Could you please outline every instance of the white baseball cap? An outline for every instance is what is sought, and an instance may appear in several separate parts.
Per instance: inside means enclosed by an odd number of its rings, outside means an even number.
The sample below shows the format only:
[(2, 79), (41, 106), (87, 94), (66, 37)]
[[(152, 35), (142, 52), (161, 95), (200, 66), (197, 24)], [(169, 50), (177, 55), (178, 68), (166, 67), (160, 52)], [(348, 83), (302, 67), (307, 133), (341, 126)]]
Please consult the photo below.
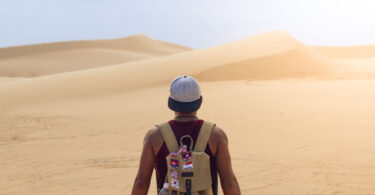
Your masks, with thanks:
[(168, 105), (170, 109), (175, 111), (182, 112), (192, 112), (197, 110), (200, 108), (202, 100), (201, 92), (199, 84), (193, 77), (185, 75), (184, 75), (174, 78), (173, 80), (170, 87), (170, 94), (168, 102)]

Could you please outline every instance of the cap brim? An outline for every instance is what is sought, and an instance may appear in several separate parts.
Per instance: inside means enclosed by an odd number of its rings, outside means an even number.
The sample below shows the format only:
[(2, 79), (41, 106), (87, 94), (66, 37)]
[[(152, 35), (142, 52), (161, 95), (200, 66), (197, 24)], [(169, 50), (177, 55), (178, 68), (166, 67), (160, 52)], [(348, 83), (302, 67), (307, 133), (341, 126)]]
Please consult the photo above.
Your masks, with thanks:
[(184, 112), (184, 113), (197, 111), (200, 107), (202, 103), (202, 95), (199, 99), (192, 102), (180, 102), (175, 100), (170, 97), (169, 98), (168, 103), (168, 107), (172, 110), (178, 112)]

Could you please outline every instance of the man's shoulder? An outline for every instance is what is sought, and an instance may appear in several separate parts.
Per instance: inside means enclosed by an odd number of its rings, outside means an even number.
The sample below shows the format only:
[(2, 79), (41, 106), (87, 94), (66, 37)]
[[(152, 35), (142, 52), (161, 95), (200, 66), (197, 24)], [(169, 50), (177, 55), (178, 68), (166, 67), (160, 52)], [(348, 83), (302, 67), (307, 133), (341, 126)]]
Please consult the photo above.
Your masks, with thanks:
[(226, 135), (225, 131), (221, 128), (218, 126), (216, 124), (212, 130), (212, 135), (220, 137), (226, 137)]
[(212, 130), (211, 134), (211, 138), (214, 142), (219, 143), (225, 141), (227, 142), (227, 136), (224, 130), (216, 125), (215, 125), (213, 129)]
[(147, 142), (152, 144), (153, 143), (160, 141), (160, 140), (162, 137), (161, 132), (160, 134), (159, 128), (155, 126), (148, 130), (145, 136), (145, 141), (147, 141)]

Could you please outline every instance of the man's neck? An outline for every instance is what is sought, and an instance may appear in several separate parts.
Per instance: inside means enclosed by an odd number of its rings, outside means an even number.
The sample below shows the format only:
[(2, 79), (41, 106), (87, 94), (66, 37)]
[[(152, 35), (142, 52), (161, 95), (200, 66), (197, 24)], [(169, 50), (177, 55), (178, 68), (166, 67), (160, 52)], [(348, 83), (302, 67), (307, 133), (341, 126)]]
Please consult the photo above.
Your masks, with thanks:
[(196, 114), (197, 113), (182, 114), (184, 113), (176, 113), (175, 116), (176, 117), (172, 120), (180, 121), (184, 121), (197, 120), (198, 118)]

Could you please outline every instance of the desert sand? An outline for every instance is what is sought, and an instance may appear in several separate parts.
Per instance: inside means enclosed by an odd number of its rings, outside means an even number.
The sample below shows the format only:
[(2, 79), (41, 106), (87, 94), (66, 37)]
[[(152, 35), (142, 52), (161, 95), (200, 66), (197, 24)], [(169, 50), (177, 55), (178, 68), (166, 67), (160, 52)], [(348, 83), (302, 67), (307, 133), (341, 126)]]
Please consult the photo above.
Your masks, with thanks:
[(12, 81), (23, 79), (27, 79), (26, 78), (18, 77), (0, 77), (0, 83)]
[[(337, 47), (308, 47), (284, 32), (273, 31), (234, 42), (205, 49), (195, 50), (172, 44), (152, 45), (152, 49), (135, 44), (121, 43), (122, 39), (112, 40), (110, 46), (99, 47), (90, 41), (66, 43), (26, 46), (0, 49), (0, 67), (9, 67), (0, 70), (0, 194), (129, 194), (136, 174), (143, 138), (146, 132), (155, 125), (172, 118), (173, 114), (167, 107), (169, 84), (174, 77), (183, 74), (192, 75), (200, 81), (203, 97), (203, 105), (198, 114), (200, 118), (214, 122), (227, 132), (233, 164), (243, 194), (371, 194), (375, 192), (375, 143), (372, 139), (375, 135), (375, 67), (375, 46)], [(82, 65), (77, 65), (71, 61), (64, 65), (65, 56), (75, 56), (78, 60), (82, 54)], [(48, 70), (35, 63), (51, 59)], [(153, 178), (149, 194), (156, 194), (155, 178)], [(146, 57), (134, 58), (127, 56), (130, 51)], [(90, 63), (90, 55), (95, 55), (99, 64)], [(34, 68), (25, 69), (29, 60)], [(114, 55), (118, 61), (109, 61)], [(36, 70), (30, 79), (30, 74), (30, 70)], [(6, 63), (14, 60), (14, 65)]]
[(39, 76), (79, 70), (105, 66), (144, 59), (174, 54), (191, 50), (192, 49), (186, 47), (157, 40), (152, 39), (142, 34), (132, 36), (119, 39), (102, 40), (77, 41), (42, 44), (4, 48), (0, 48), (0, 76), (13, 77), (35, 77)]

